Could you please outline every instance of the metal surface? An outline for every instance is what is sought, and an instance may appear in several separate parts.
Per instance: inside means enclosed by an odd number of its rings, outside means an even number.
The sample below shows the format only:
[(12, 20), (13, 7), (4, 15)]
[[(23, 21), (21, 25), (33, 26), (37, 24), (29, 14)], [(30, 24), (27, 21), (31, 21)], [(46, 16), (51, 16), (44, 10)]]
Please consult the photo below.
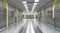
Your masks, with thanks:
[[(20, 9), (24, 11), (26, 11), (26, 10), (23, 4), (22, 3), (23, 1), (27, 1), (25, 0), (8, 0), (9, 4), (13, 6), (15, 6)], [(37, 6), (34, 10), (35, 11), (41, 9), (44, 5), (45, 7), (45, 4), (53, 0), (47, 0), (49, 1), (45, 0), (40, 0)], [(30, 11), (31, 11), (33, 4), (33, 3), (29, 4), (28, 3), (28, 7)], [(27, 0), (30, 2), (34, 2), (34, 0)], [(12, 3), (13, 3), (13, 4), (12, 5)]]

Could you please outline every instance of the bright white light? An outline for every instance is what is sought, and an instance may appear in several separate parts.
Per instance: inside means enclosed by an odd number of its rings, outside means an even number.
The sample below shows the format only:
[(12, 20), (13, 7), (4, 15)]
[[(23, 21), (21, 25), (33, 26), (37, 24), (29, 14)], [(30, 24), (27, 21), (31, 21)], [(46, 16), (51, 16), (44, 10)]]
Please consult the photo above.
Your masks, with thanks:
[(35, 8), (37, 5), (37, 3), (34, 3), (33, 7), (31, 12), (33, 12)]
[[(33, 12), (38, 3), (34, 3), (31, 13)], [(34, 2), (39, 2), (39, 0), (35, 0)]]
[(31, 21), (28, 25), (27, 32), (25, 33), (35, 33), (34, 30), (32, 23)]
[(29, 13), (28, 6), (27, 2), (25, 1), (23, 1), (23, 3), (25, 7), (27, 12)]
[(34, 3), (35, 7), (37, 4), (38, 3)]
[(23, 1), (23, 3), (28, 3), (25, 1)]
[(35, 0), (35, 2), (39, 2), (39, 0)]
[(25, 7), (27, 12), (29, 13), (29, 11), (27, 5), (28, 4), (24, 4)]

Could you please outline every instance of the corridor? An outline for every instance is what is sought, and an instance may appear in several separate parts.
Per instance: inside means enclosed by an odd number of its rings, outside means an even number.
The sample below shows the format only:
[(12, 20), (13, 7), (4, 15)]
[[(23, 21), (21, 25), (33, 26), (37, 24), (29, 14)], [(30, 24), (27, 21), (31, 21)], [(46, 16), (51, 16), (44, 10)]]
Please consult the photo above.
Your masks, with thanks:
[(0, 33), (60, 33), (60, 0), (0, 0)]

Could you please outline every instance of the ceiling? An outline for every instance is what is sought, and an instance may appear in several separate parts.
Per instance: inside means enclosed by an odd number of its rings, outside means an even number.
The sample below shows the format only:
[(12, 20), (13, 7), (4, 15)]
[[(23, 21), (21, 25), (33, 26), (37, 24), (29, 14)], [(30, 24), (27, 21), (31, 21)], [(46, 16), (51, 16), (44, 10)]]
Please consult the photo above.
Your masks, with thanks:
[[(34, 0), (8, 0), (8, 2), (9, 4), (22, 10), (22, 11), (26, 11), (26, 10), (22, 2), (25, 1), (34, 2)], [(53, 0), (40, 0), (37, 6), (34, 10), (35, 11), (36, 11), (44, 7), (44, 6), (48, 6), (51, 5), (49, 3), (53, 4), (50, 2)], [(33, 3), (29, 3), (28, 6), (28, 8), (31, 12), (33, 5)], [(48, 5), (48, 4), (49, 4), (49, 5)]]

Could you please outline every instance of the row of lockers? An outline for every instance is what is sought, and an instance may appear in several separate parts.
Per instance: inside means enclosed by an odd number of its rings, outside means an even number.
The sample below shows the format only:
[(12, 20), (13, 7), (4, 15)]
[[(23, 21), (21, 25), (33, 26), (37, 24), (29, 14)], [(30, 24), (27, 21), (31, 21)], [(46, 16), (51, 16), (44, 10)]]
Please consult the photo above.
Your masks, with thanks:
[[(0, 28), (6, 27), (6, 9), (0, 7)], [(8, 23), (9, 25), (17, 22), (17, 19), (16, 21), (17, 17), (16, 15), (15, 17), (16, 12), (9, 10), (8, 11), (8, 20), (9, 22)], [(18, 20), (21, 21), (22, 17), (22, 15), (18, 15)]]
[(52, 10), (48, 10), (46, 19), (46, 23), (47, 23), (56, 27), (60, 28), (60, 8), (58, 8), (54, 10), (54, 12), (55, 18), (52, 18)]

